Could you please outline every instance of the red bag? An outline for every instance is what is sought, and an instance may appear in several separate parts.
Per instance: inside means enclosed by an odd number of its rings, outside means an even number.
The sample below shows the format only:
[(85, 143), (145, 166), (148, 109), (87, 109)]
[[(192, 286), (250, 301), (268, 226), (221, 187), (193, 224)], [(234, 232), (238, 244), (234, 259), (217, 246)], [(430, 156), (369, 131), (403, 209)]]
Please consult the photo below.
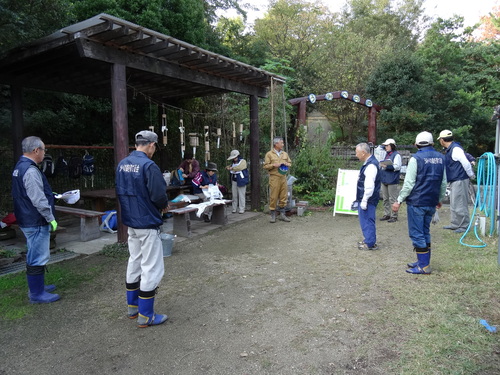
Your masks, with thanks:
[(1, 221), (9, 226), (17, 223), (16, 217), (15, 217), (14, 213), (9, 213), (8, 215), (4, 217)]

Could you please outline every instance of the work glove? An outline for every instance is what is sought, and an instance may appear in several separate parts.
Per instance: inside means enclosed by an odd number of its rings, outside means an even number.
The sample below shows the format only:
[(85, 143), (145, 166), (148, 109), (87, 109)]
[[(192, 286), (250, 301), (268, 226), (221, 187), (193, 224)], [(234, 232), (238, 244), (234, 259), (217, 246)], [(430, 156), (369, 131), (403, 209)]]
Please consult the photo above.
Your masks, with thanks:
[(57, 224), (58, 225), (56, 220), (54, 220), (50, 222), (50, 224), (52, 227), (52, 232), (55, 232), (57, 228)]
[(436, 224), (439, 223), (440, 220), (439, 215), (437, 210), (436, 209), (434, 216), (433, 214), (432, 221), (431, 219), (432, 224)]
[(366, 201), (362, 201), (360, 204), (360, 208), (363, 210), (367, 210), (367, 203)]

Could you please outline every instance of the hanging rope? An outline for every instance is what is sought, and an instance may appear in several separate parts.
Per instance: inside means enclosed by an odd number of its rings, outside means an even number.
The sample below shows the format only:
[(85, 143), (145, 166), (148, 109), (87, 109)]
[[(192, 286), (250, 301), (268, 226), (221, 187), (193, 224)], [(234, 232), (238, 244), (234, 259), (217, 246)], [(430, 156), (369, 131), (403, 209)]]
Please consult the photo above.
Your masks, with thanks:
[(270, 110), (271, 116), (271, 121), (270, 134), (271, 150), (273, 149), (274, 129), (274, 81), (271, 77), (270, 88), (271, 86), (271, 112)]
[[(480, 221), (480, 216), (476, 216), (479, 209), (479, 213), (484, 212), (484, 217), (490, 217), (490, 229), (489, 236), (492, 236), (494, 232), (496, 219), (495, 214), (496, 201), (495, 200), (495, 192), (497, 177), (497, 169), (494, 154), (487, 152), (482, 155), (478, 161), (477, 180), (477, 187), (476, 198), (474, 204), (473, 214), (468, 227), (460, 239), (460, 244), (474, 248), (484, 248), (487, 244), (479, 237), (478, 228)], [(466, 244), (463, 240), (469, 232), (472, 226), (474, 224), (474, 234), (481, 245), (476, 245)]]
[(287, 136), (286, 117), (286, 101), (284, 89), (284, 83), (281, 84), (282, 91), (282, 95), (283, 113), (283, 126), (284, 130), (285, 146), (285, 150), (288, 154), (288, 145)]

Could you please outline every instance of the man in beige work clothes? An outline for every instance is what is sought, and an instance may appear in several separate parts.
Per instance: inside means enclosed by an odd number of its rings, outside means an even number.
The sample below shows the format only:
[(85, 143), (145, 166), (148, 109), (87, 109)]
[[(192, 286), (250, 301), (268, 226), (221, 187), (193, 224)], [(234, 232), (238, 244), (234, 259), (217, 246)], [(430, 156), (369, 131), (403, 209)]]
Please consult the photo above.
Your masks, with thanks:
[(290, 220), (285, 214), (285, 208), (287, 200), (287, 182), (286, 175), (291, 164), (291, 160), (286, 152), (283, 151), (284, 143), (283, 138), (279, 137), (275, 137), (273, 140), (273, 149), (266, 153), (263, 167), (268, 171), (269, 175), (270, 197), (269, 207), (271, 216), (270, 221), (273, 224), (276, 220), (277, 201), (280, 214), (280, 219), (288, 223)]

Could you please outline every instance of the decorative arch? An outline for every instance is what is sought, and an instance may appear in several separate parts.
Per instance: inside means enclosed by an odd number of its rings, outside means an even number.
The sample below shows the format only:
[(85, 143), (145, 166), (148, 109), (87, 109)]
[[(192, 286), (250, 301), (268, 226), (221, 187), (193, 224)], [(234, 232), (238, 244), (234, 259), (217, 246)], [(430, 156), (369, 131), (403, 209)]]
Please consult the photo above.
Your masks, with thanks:
[(343, 90), (343, 91), (328, 92), (328, 93), (321, 95), (310, 94), (310, 96), (291, 99), (288, 102), (292, 105), (297, 107), (297, 125), (306, 125), (306, 105), (308, 101), (312, 104), (318, 101), (328, 100), (329, 101), (336, 99), (342, 99), (351, 101), (359, 105), (362, 105), (368, 108), (368, 142), (376, 144), (376, 114), (381, 111), (382, 107), (374, 103), (369, 99), (362, 98), (356, 94), (351, 94), (347, 91)]

